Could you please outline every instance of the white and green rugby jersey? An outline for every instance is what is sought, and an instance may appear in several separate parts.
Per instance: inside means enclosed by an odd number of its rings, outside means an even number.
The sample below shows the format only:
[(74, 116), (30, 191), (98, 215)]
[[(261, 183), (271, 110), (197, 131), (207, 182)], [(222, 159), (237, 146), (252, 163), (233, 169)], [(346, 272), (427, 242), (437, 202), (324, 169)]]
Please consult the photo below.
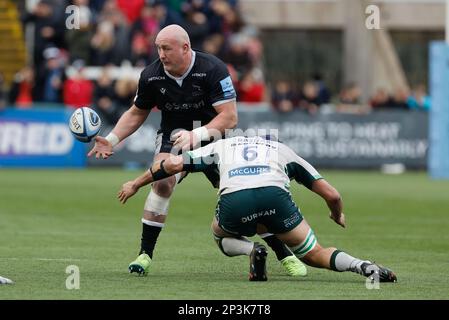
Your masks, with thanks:
[(219, 193), (224, 194), (246, 189), (273, 186), (277, 186), (289, 192), (289, 183), (291, 179), (295, 179), (299, 183), (304, 185), (310, 189), (314, 180), (322, 179), (317, 170), (287, 146), (279, 142), (267, 140), (261, 137), (246, 137), (240, 136), (225, 139), (222, 139), (198, 149), (188, 152), (190, 164), (186, 167), (191, 169), (187, 171), (201, 171), (205, 169), (209, 166), (218, 166), (220, 177)]

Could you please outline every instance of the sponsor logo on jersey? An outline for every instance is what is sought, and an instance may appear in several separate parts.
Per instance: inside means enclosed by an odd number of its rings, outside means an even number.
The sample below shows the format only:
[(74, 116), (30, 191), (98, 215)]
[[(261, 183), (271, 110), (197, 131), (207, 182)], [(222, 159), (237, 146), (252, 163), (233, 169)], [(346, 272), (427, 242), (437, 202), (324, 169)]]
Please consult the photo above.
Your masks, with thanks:
[(236, 93), (235, 92), (232, 81), (230, 76), (227, 77), (220, 81), (220, 84), (225, 98), (227, 98), (234, 97)]
[(192, 73), (192, 75), (190, 76), (195, 77), (204, 77), (208, 74), (204, 73)]
[(164, 80), (166, 79), (165, 76), (155, 76), (148, 78), (147, 82), (148, 82), (159, 80)]
[(231, 178), (237, 176), (238, 176), (259, 175), (264, 173), (268, 173), (270, 172), (270, 168), (269, 166), (265, 166), (259, 165), (261, 166), (250, 166), (242, 167), (230, 170), (228, 173), (230, 179)]
[(205, 106), (205, 103), (202, 99), (200, 102), (196, 103), (166, 103), (164, 106), (165, 109), (169, 111), (176, 110), (174, 111), (180, 110), (199, 109)]
[(201, 86), (192, 84), (192, 96), (199, 96), (203, 94), (203, 90), (202, 90)]
[(166, 90), (165, 88), (161, 88), (160, 91), (162, 94), (165, 94)]

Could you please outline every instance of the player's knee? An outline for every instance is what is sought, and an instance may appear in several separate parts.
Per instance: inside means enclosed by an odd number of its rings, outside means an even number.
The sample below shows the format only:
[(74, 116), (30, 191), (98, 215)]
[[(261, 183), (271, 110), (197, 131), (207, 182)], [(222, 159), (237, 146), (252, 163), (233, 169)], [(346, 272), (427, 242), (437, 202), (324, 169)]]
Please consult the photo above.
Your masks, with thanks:
[(301, 260), (305, 263), (309, 265), (313, 265), (313, 266), (317, 265), (318, 259), (323, 249), (320, 245), (321, 244), (317, 243), (312, 250), (311, 250), (301, 257)]
[(167, 216), (167, 215), (154, 212), (149, 212), (151, 211), (144, 210), (143, 217), (144, 220), (160, 223), (164, 224)]
[[(316, 252), (320, 247), (312, 229), (310, 229), (305, 237), (291, 237), (286, 239), (282, 239), (286, 244), (290, 242), (285, 240), (291, 240), (291, 244), (295, 243), (297, 245), (291, 245), (287, 244), (296, 257), (302, 259), (308, 255), (310, 256), (312, 252)], [(302, 238), (304, 240), (299, 243), (297, 240)]]
[[(148, 213), (148, 214), (159, 215), (167, 215), (170, 202), (170, 198), (168, 197), (164, 197), (158, 194), (152, 189), (146, 200), (144, 207), (144, 215)], [(150, 220), (154, 221), (156, 220), (151, 219)]]
[(287, 246), (291, 248), (294, 247), (298, 247), (302, 242), (303, 241), (296, 239), (298, 238), (283, 238), (282, 240)]
[(176, 180), (173, 176), (163, 180), (157, 181), (153, 183), (152, 188), (159, 196), (164, 197), (170, 197), (173, 191), (176, 184)]
[(318, 255), (322, 252), (323, 248), (319, 243), (317, 243), (312, 250), (311, 250), (303, 257), (306, 258), (312, 258), (312, 260), (314, 256)]
[(223, 247), (223, 242), (222, 244), (223, 239), (224, 238), (218, 235), (214, 232), (213, 233), (214, 241), (215, 241), (218, 247), (223, 254), (227, 256), (231, 256), (230, 255), (226, 253), (225, 249)]

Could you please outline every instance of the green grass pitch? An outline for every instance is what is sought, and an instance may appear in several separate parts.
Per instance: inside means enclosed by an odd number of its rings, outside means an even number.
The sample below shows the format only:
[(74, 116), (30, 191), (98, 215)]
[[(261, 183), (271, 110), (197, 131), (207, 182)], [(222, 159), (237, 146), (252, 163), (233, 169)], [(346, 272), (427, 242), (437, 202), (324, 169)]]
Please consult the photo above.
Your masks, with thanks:
[[(216, 201), (216, 192), (202, 174), (193, 174), (177, 187), (166, 226), (160, 235), (150, 273), (146, 278), (128, 274), (127, 266), (138, 254), (141, 229), (141, 212), (148, 189), (142, 190), (124, 206), (116, 200), (116, 193), (123, 182), (138, 175), (141, 171), (107, 170), (11, 170), (1, 169), (0, 174), (0, 275), (11, 278), (16, 284), (0, 286), (0, 299), (262, 299), (449, 299), (449, 181), (431, 181), (425, 173), (414, 172), (396, 176), (383, 175), (377, 172), (325, 171), (321, 173), (342, 193), (348, 228), (344, 230), (328, 218), (328, 210), (322, 200), (304, 188), (292, 184), (294, 198), (323, 246), (335, 246), (357, 257), (374, 260), (393, 269), (398, 274), (398, 284), (381, 284), (379, 289), (368, 290), (362, 277), (352, 273), (339, 273), (309, 267), (307, 278), (296, 279), (287, 276), (270, 250), (268, 262), (268, 282), (248, 282), (248, 257), (225, 257), (217, 248), (209, 231)], [(80, 271), (80, 290), (66, 289), (66, 267), (76, 265)]]

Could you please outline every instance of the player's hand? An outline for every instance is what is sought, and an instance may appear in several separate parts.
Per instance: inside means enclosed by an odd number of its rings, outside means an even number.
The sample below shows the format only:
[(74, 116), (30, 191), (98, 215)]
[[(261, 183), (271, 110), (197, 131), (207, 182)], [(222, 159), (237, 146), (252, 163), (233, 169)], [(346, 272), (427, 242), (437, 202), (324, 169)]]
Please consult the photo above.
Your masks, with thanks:
[(88, 157), (92, 156), (94, 153), (97, 160), (101, 157), (100, 156), (104, 159), (106, 159), (113, 154), (112, 148), (113, 150), (113, 148), (110, 142), (103, 137), (99, 136), (95, 137), (95, 144), (88, 154)]
[(125, 204), (127, 200), (135, 194), (136, 194), (139, 189), (136, 187), (134, 181), (129, 181), (122, 185), (122, 186), (121, 190), (118, 192), (117, 197), (122, 204)]
[(174, 142), (173, 146), (184, 151), (189, 150), (192, 146), (196, 146), (197, 143), (196, 138), (192, 131), (182, 130), (172, 135), (172, 140), (174, 140)]
[(345, 218), (345, 216), (343, 212), (339, 213), (341, 214), (336, 214), (332, 212), (330, 212), (330, 218), (336, 222), (338, 224), (344, 228), (346, 227)]

